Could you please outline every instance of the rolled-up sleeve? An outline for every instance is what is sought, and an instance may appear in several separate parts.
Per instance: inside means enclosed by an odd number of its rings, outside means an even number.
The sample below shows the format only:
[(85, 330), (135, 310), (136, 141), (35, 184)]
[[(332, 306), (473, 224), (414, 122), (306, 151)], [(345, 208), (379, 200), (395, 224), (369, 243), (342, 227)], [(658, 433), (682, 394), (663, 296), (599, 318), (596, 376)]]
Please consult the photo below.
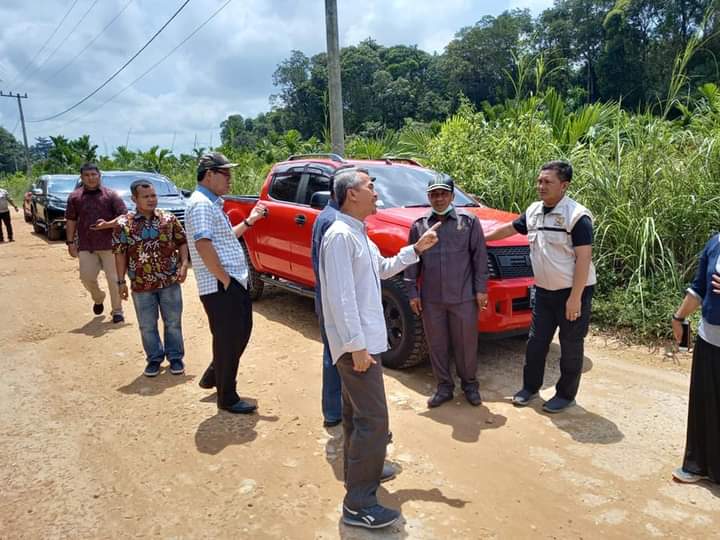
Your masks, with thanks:
[(193, 242), (202, 239), (213, 240), (213, 207), (211, 203), (200, 202), (189, 208), (185, 218), (188, 231), (191, 233)]
[[(365, 336), (362, 328), (352, 268), (354, 251), (351, 239), (344, 234), (325, 235), (320, 252), (320, 260), (319, 271), (323, 295), (322, 300), (324, 317), (326, 324), (332, 324), (341, 342), (342, 353), (350, 353), (367, 348)], [(333, 357), (339, 357), (333, 350)]]
[[(418, 262), (407, 267), (404, 272), (404, 281), (409, 299), (417, 298), (419, 294), (418, 290), (417, 281), (421, 273), (422, 267), (422, 259), (419, 259)], [(411, 246), (415, 244), (419, 237), (418, 222), (415, 222), (410, 229), (408, 239), (408, 245)]]
[(473, 218), (470, 242), (470, 246), (473, 269), (473, 287), (474, 293), (483, 293), (487, 292), (487, 281), (489, 276), (486, 244), (481, 224), (477, 218)]

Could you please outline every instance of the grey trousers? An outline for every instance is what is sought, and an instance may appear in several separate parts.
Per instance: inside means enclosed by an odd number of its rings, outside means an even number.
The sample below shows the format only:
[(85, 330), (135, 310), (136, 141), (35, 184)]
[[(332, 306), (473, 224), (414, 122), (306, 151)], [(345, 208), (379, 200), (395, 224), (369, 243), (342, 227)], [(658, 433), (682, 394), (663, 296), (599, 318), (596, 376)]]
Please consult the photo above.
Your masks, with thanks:
[(455, 304), (447, 304), (427, 302), (423, 302), (422, 320), (430, 351), (431, 366), (436, 379), (438, 392), (447, 395), (452, 395), (454, 388), (454, 382), (450, 366), (450, 344), (452, 348), (457, 373), (460, 379), (463, 391), (478, 390), (478, 384), (476, 376), (478, 362), (477, 355), (478, 332), (477, 327), (477, 305), (476, 300)]
[(344, 431), (344, 470), (346, 493), (344, 504), (353, 511), (378, 504), (376, 493), (379, 485), (385, 458), (389, 424), (381, 361), (380, 356), (373, 356), (377, 363), (372, 365), (367, 371), (361, 373), (353, 370), (352, 354), (346, 353), (339, 358), (336, 364), (342, 383), (342, 423)]

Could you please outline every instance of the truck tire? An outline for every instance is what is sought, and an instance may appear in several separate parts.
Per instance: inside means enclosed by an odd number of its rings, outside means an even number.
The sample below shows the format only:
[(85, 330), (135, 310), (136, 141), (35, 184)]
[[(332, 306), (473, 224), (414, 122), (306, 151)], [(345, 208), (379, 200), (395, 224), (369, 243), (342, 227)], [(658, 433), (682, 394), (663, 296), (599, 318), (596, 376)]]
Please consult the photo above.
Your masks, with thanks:
[(38, 223), (37, 218), (37, 216), (34, 211), (32, 215), (32, 220), (33, 230), (36, 234), (40, 234), (44, 233), (44, 228)]
[(260, 278), (260, 274), (255, 269), (251, 261), (247, 247), (243, 241), (239, 240), (245, 256), (246, 261), (248, 265), (248, 292), (251, 300), (255, 301), (261, 298), (264, 288), (264, 283)]
[(428, 351), (421, 318), (415, 315), (410, 307), (406, 290), (402, 277), (396, 276), (382, 282), (382, 302), (388, 336), (388, 351), (382, 354), (382, 362), (385, 367), (396, 369), (402, 369), (417, 365), (427, 361)]
[(60, 229), (53, 227), (47, 215), (45, 219), (47, 228), (47, 237), (49, 241), (55, 241), (60, 240), (62, 233)]

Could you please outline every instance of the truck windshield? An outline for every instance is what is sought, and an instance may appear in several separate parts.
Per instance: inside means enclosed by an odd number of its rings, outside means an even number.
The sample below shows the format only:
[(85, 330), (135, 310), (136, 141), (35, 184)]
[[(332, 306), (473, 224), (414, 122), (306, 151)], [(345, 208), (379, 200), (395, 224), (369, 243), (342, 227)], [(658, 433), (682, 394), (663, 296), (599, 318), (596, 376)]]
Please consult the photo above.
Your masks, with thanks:
[[(427, 187), (429, 180), (439, 174), (431, 170), (394, 165), (366, 167), (371, 176), (375, 178), (375, 190), (378, 195), (378, 207), (383, 208), (418, 206), (429, 206), (427, 195)], [(456, 187), (454, 205), (459, 206), (479, 206), (470, 197)]]

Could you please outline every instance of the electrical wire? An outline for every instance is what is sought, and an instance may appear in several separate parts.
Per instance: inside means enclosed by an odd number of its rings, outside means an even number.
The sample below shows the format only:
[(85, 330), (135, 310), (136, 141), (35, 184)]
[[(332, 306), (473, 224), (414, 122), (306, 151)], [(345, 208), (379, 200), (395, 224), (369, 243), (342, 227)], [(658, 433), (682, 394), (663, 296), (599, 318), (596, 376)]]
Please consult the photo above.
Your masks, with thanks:
[(97, 88), (92, 92), (73, 105), (60, 112), (45, 118), (26, 121), (29, 123), (38, 123), (48, 121), (60, 117), (74, 109), (92, 97), (108, 84), (118, 75), (138, 56), (146, 49), (167, 26), (174, 20), (191, 0), (185, 0), (181, 6), (176, 11), (151, 38), (122, 66)]
[(109, 98), (93, 109), (80, 115), (68, 123), (73, 123), (97, 111), (119, 96), (146, 76), (168, 58), (194, 36), (225, 8), (232, 0), (228, 0), (222, 5), (206, 19), (177, 45), (164, 56), (134, 80)]
[(25, 81), (31, 77), (56, 54), (62, 45), (66, 43), (68, 39), (72, 36), (75, 31), (84, 21), (88, 15), (100, 0), (94, 0), (89, 7), (73, 27), (68, 33), (65, 39), (60, 40), (55, 48), (43, 61), (36, 65), (24, 79)]
[(128, 0), (118, 13), (101, 29), (99, 33), (92, 38), (75, 56), (60, 68), (44, 80), (44, 83), (56, 77), (57, 76), (71, 65), (89, 48), (96, 42), (113, 23), (117, 20), (133, 1), (134, 0)]
[(13, 86), (24, 73), (26, 73), (28, 69), (47, 46), (52, 39), (58, 31), (68, 16), (75, 6), (79, 0), (74, 0), (70, 7), (64, 15), (54, 30), (42, 46), (25, 67), (14, 81)]

